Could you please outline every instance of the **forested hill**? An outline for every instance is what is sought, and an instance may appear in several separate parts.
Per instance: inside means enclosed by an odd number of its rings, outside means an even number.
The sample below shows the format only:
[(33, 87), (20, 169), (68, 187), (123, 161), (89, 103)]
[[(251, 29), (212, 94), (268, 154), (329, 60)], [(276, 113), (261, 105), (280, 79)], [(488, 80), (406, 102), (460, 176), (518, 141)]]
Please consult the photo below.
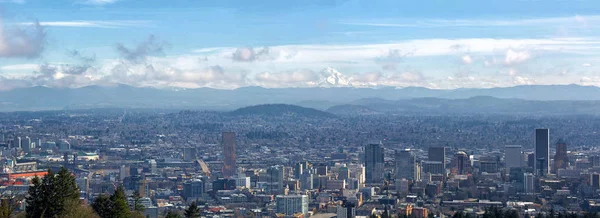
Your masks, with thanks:
[(313, 117), (332, 118), (336, 116), (333, 114), (315, 109), (302, 107), (293, 105), (283, 104), (265, 104), (263, 105), (259, 105), (240, 108), (231, 112), (230, 111), (230, 115), (239, 116), (250, 116), (254, 115), (273, 116), (290, 116)]

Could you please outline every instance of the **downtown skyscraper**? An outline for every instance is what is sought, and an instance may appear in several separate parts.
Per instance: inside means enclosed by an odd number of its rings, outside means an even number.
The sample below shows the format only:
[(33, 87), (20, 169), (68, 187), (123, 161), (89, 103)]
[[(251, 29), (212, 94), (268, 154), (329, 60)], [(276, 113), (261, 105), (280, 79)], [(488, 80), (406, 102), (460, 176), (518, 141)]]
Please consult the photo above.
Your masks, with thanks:
[(383, 182), (384, 174), (383, 176), (384, 170), (384, 150), (383, 146), (380, 141), (379, 143), (371, 143), (366, 145), (365, 150), (365, 163), (366, 183), (379, 183)]
[(534, 143), (535, 147), (535, 157), (534, 159), (535, 173), (539, 175), (546, 175), (550, 172), (549, 166), (550, 168), (549, 161), (549, 129), (535, 129)]
[(223, 165), (223, 170), (222, 168), (223, 177), (228, 178), (229, 178), (233, 177), (236, 173), (236, 134), (233, 132), (223, 132), (222, 134), (223, 156), (224, 154)]
[(413, 154), (411, 150), (406, 149), (400, 150), (395, 151), (395, 172), (397, 180), (403, 179), (412, 180), (418, 180), (417, 172), (418, 172), (417, 168), (415, 155)]
[(557, 173), (558, 169), (564, 169), (568, 167), (569, 163), (569, 159), (567, 150), (567, 146), (566, 142), (562, 139), (559, 139), (556, 144), (556, 152), (554, 158), (553, 173)]

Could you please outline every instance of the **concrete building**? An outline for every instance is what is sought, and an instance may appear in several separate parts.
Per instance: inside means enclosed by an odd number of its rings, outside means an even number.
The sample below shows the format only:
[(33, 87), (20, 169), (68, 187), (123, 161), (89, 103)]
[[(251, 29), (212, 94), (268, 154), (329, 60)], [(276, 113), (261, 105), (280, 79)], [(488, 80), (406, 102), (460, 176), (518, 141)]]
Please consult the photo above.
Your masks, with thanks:
[(443, 168), (446, 169), (445, 159), (446, 155), (446, 148), (444, 147), (429, 147), (428, 152), (428, 161), (437, 161), (442, 163), (443, 164)]
[(505, 148), (505, 156), (504, 158), (506, 170), (510, 170), (510, 168), (519, 168), (523, 166), (523, 162), (522, 147), (521, 145), (506, 145)]
[(280, 165), (276, 165), (271, 167), (267, 169), (266, 175), (267, 179), (266, 178), (267, 184), (267, 188), (266, 190), (267, 194), (278, 195), (284, 194), (284, 167)]
[(355, 204), (347, 201), (345, 201), (341, 204), (343, 205), (338, 206), (336, 212), (337, 218), (355, 218), (356, 216), (356, 209)]
[(535, 178), (533, 174), (529, 173), (524, 173), (523, 177), (524, 192), (530, 194), (535, 193)]
[(278, 195), (276, 198), (276, 210), (275, 210), (277, 214), (282, 214), (286, 216), (292, 216), (296, 214), (301, 214), (305, 217), (309, 216), (308, 215), (308, 195)]
[(409, 150), (402, 150), (398, 151), (395, 151), (395, 174), (396, 179), (420, 180), (417, 175), (418, 171), (417, 166), (415, 155)]
[(196, 179), (195, 180), (191, 180), (184, 182), (183, 187), (183, 194), (185, 199), (188, 200), (193, 200), (197, 199), (201, 197), (205, 190), (204, 182), (202, 180)]

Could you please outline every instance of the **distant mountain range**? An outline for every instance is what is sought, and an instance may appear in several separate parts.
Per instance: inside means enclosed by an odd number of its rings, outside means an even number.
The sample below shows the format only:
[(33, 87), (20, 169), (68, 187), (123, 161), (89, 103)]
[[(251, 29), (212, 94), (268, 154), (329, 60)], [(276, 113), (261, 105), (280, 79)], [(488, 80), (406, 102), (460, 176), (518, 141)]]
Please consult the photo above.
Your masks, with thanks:
[[(135, 87), (119, 84), (112, 86), (91, 86), (73, 89), (64, 89), (41, 87), (24, 88), (0, 92), (0, 111), (41, 110), (104, 108), (150, 108), (173, 109), (222, 110), (232, 110), (242, 107), (263, 104), (293, 104), (322, 110), (359, 111), (370, 113), (419, 110), (424, 107), (441, 111), (446, 110), (471, 110), (477, 108), (493, 111), (508, 105), (523, 104), (535, 109), (540, 105), (551, 107), (557, 105), (570, 105), (579, 111), (586, 107), (595, 107), (596, 102), (579, 102), (583, 101), (600, 101), (600, 88), (593, 86), (565, 85), (534, 85), (500, 88), (439, 90), (416, 87), (400, 88), (385, 87), (381, 88), (349, 88), (345, 87), (329, 88), (278, 88), (246, 87), (233, 90), (223, 90), (207, 88), (191, 89), (160, 89), (148, 87)], [(542, 101), (560, 101), (558, 102), (540, 102)], [(530, 102), (524, 100), (535, 100)], [(488, 98), (478, 96), (488, 96)]]
[(486, 96), (478, 96), (465, 99), (418, 98), (412, 99), (395, 100), (373, 99), (362, 99), (342, 105), (333, 106), (325, 111), (339, 115), (358, 115), (381, 114), (420, 115), (445, 115), (450, 114), (461, 115), (484, 114), (528, 115), (561, 115), (574, 114), (600, 115), (600, 101), (573, 101), (565, 100), (545, 101), (514, 99), (503, 99)]

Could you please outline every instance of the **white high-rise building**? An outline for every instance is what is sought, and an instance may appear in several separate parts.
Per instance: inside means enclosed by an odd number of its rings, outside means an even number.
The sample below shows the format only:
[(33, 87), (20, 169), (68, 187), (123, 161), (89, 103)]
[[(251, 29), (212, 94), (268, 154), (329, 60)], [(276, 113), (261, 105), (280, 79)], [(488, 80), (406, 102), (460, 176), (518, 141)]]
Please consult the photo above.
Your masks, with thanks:
[(308, 215), (308, 195), (278, 195), (276, 198), (276, 213), (281, 214), (288, 216), (293, 216), (291, 215), (302, 213), (306, 218)]
[(505, 165), (507, 170), (510, 170), (510, 168), (518, 168), (523, 166), (522, 146), (520, 145), (506, 145), (505, 148)]
[(243, 176), (239, 176), (235, 178), (236, 182), (236, 186), (238, 187), (242, 187), (251, 188), (251, 179), (252, 178)]
[(533, 174), (531, 173), (524, 173), (524, 181), (523, 179), (524, 187), (524, 192), (529, 194), (534, 193), (535, 193), (535, 178)]

